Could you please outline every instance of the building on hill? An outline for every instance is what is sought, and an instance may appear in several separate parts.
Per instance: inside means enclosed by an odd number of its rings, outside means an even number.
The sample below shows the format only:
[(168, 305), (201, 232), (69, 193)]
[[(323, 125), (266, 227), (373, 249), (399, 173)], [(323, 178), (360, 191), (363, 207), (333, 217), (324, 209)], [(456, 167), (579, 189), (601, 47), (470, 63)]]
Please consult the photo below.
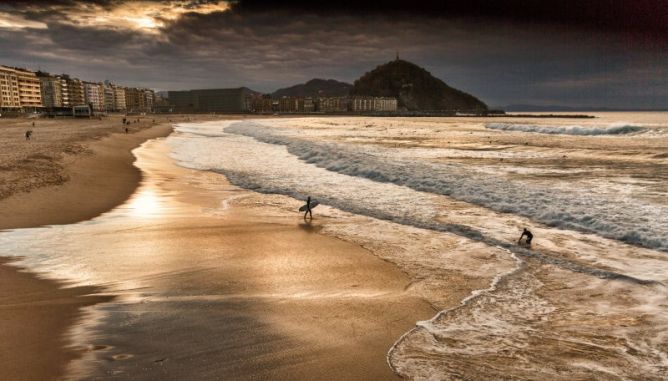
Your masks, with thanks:
[(175, 112), (184, 113), (240, 113), (248, 111), (249, 102), (247, 102), (246, 97), (255, 93), (251, 90), (244, 87), (239, 88), (217, 89), (207, 89), (176, 91), (168, 91), (168, 97), (170, 102), (174, 107)]

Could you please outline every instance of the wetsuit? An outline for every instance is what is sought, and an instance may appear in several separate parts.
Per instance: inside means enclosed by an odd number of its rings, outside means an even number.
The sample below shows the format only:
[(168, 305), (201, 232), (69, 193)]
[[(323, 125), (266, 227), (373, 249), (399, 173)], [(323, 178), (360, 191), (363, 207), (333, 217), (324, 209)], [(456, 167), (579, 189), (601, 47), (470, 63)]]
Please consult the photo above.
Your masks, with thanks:
[(521, 242), (521, 239), (526, 235), (526, 242), (529, 246), (530, 245), (533, 238), (533, 235), (529, 230), (525, 229), (524, 230), (518, 242)]
[(306, 209), (304, 217), (304, 219), (306, 219), (306, 215), (309, 214), (311, 219), (312, 219), (312, 215), (311, 208), (310, 203), (311, 205), (311, 198), (309, 195), (306, 202)]

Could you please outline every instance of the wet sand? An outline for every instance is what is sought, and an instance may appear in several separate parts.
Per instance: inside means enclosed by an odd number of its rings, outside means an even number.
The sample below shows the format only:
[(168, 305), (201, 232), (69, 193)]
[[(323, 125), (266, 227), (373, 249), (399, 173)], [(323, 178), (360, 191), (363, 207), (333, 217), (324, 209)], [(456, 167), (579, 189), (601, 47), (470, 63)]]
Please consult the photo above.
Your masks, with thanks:
[[(17, 255), (25, 251), (30, 258), (20, 262), (48, 278), (70, 279), (82, 284), (100, 284), (117, 298), (107, 303), (92, 305), (101, 298), (81, 298), (100, 289), (82, 288), (59, 289), (59, 284), (3, 268), (14, 276), (25, 276), (26, 285), (7, 278), (13, 287), (2, 287), (18, 298), (22, 293), (15, 291), (36, 287), (50, 291), (41, 296), (51, 304), (55, 300), (68, 307), (60, 314), (51, 314), (54, 326), (41, 330), (48, 323), (40, 313), (27, 312), (11, 324), (35, 327), (37, 338), (49, 334), (51, 357), (44, 356), (30, 345), (19, 351), (12, 341), (3, 340), (2, 349), (9, 348), (27, 363), (44, 363), (42, 374), (34, 367), (22, 367), (26, 379), (57, 379), (64, 369), (73, 378), (128, 379), (154, 379), (158, 377), (212, 379), (396, 379), (385, 357), (395, 340), (420, 320), (434, 316), (433, 307), (406, 290), (410, 282), (406, 274), (357, 245), (316, 233), (330, 221), (318, 217), (310, 224), (304, 224), (299, 215), (269, 214), (244, 204), (262, 196), (229, 185), (221, 175), (193, 171), (174, 166), (166, 157), (168, 151), (163, 142), (154, 141), (137, 151), (143, 179), (120, 152), (141, 141), (139, 132), (131, 142), (118, 135), (95, 143), (87, 160), (73, 160), (69, 168), (77, 168), (67, 184), (13, 196), (0, 202), (17, 209), (3, 216), (3, 228), (72, 222), (98, 214), (106, 207), (79, 201), (92, 194), (109, 207), (124, 200), (120, 194), (142, 180), (140, 189), (125, 204), (86, 223), (16, 231), (23, 237), (39, 237), (33, 254), (14, 238), (7, 238), (16, 245)], [(70, 267), (86, 269), (80, 273), (53, 272), (53, 264), (36, 262), (34, 253), (63, 260), (59, 269)], [(16, 300), (3, 295), (3, 321), (17, 315), (10, 311)], [(120, 187), (111, 190), (112, 185), (89, 188), (92, 180), (101, 176)], [(21, 298), (21, 305), (41, 311), (30, 298)], [(165, 132), (159, 128), (146, 131), (142, 140)], [(29, 219), (21, 210), (38, 211), (39, 218)], [(1, 376), (9, 375), (9, 365), (0, 364)], [(71, 205), (72, 212), (61, 216), (62, 205)], [(26, 208), (22, 198), (38, 203)], [(91, 279), (76, 279), (83, 274), (94, 274)], [(51, 201), (37, 201), (40, 193)], [(224, 214), (213, 212), (224, 205)]]
[(33, 274), (17, 271), (16, 267), (6, 266), (3, 259), (0, 263), (0, 321), (2, 325), (0, 332), (0, 375), (3, 380), (47, 380), (58, 379), (67, 363), (81, 355), (80, 350), (70, 349), (62, 350), (70, 344), (65, 334), (67, 328), (79, 321), (81, 308), (111, 299), (104, 296), (87, 296), (101, 290), (93, 287), (60, 288), (63, 284), (36, 278)]
[[(121, 203), (131, 195), (139, 183), (141, 175), (132, 164), (134, 159), (130, 151), (146, 140), (171, 133), (171, 124), (160, 123), (164, 118), (146, 120), (129, 126), (130, 133), (125, 134), (120, 126), (121, 116), (99, 120), (35, 120), (36, 127), (32, 127), (32, 119), (1, 119), (2, 133), (0, 137), (4, 150), (1, 160), (4, 171), (1, 177), (0, 230), (64, 223), (70, 223), (93, 217)], [(79, 356), (81, 350), (69, 347), (69, 340), (66, 336), (67, 330), (81, 318), (81, 309), (86, 306), (109, 300), (109, 296), (89, 296), (102, 290), (95, 287), (69, 287), (61, 281), (48, 280), (12, 265), (9, 260), (3, 258), (0, 262), (0, 320), (3, 326), (0, 336), (0, 373), (4, 379), (59, 379), (69, 361)], [(21, 133), (29, 128), (36, 132), (31, 142), (26, 142)]]

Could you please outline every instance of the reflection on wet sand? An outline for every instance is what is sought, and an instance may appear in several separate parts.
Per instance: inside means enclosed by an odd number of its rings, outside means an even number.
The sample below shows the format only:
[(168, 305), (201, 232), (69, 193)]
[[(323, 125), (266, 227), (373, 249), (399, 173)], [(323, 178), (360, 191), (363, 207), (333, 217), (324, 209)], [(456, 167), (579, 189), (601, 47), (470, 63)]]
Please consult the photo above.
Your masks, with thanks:
[[(432, 303), (440, 312), (399, 338), (388, 357), (391, 367), (402, 376), (417, 379), (586, 379), (623, 378), (662, 379), (667, 367), (668, 279), (665, 251), (666, 207), (668, 199), (663, 185), (667, 166), (661, 152), (665, 150), (668, 129), (662, 114), (638, 115), (643, 127), (623, 136), (604, 135), (540, 134), (517, 131), (495, 131), (484, 127), (491, 119), (460, 118), (319, 118), (251, 120), (190, 125), (172, 139), (176, 158), (185, 165), (223, 173), (234, 183), (268, 194), (238, 200), (247, 207), (260, 203), (264, 213), (285, 214), (288, 200), (309, 194), (336, 208), (319, 207), (318, 216), (329, 218), (320, 231), (360, 245), (403, 270), (412, 281), (407, 291)], [(588, 121), (581, 127), (564, 127), (568, 120), (521, 120), (552, 131), (583, 132), (616, 123), (612, 114)], [(537, 237), (530, 248), (515, 245), (523, 227), (530, 227)], [(225, 151), (222, 157), (209, 153)], [(508, 118), (503, 123), (520, 123)], [(633, 113), (621, 117), (637, 118)]]
[(97, 218), (77, 224), (5, 232), (0, 235), (2, 254), (24, 253), (23, 263), (46, 276), (105, 286), (105, 291), (117, 295), (114, 301), (89, 307), (82, 321), (70, 332), (71, 343), (86, 354), (69, 367), (73, 378), (131, 379), (155, 379), (167, 375), (173, 379), (259, 379), (394, 379), (384, 357), (394, 340), (419, 320), (434, 314), (429, 305), (403, 291), (408, 279), (393, 266), (378, 259), (354, 244), (315, 234), (323, 220), (302, 224), (300, 214), (267, 216), (229, 205), (230, 200), (252, 197), (252, 193), (230, 186), (222, 176), (179, 168), (165, 160), (167, 149), (163, 141), (152, 141), (135, 152), (146, 179), (135, 195), (125, 204)]

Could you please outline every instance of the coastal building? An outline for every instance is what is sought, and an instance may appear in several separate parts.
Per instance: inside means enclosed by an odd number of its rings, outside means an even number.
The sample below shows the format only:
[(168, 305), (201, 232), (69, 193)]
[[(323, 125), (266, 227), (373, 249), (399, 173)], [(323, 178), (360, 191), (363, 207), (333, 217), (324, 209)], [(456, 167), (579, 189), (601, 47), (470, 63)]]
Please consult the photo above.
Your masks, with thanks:
[(349, 97), (322, 97), (318, 99), (317, 111), (325, 113), (334, 113), (345, 112), (349, 111)]
[(35, 72), (30, 71), (23, 69), (16, 69), (18, 81), (20, 104), (23, 111), (33, 111), (43, 107), (41, 94), (40, 81)]
[(383, 97), (359, 96), (351, 97), (350, 106), (351, 111), (356, 113), (379, 112), (397, 112), (397, 98)]
[(125, 98), (126, 108), (127, 112), (134, 113), (144, 112), (145, 106), (145, 101), (143, 93), (140, 89), (136, 88), (125, 88)]
[(245, 104), (244, 108), (245, 112), (260, 113), (271, 113), (278, 112), (281, 106), (279, 100), (272, 99), (270, 95), (252, 94), (245, 97)]
[(360, 113), (373, 111), (373, 106), (374, 104), (373, 97), (362, 97), (358, 96), (351, 99), (351, 111), (354, 112)]
[(0, 65), (0, 110), (7, 111), (19, 111), (21, 106), (20, 99), (18, 75), (14, 69)]
[(285, 96), (287, 97), (282, 97), (277, 100), (277, 107), (273, 110), (283, 113), (311, 113), (315, 111), (317, 102), (316, 100), (310, 97), (289, 97)]
[(115, 92), (113, 86), (109, 81), (105, 81), (102, 86), (103, 94), (104, 112), (112, 112), (117, 111), (115, 108)]
[(42, 100), (40, 81), (35, 72), (29, 71), (24, 69), (0, 66), (0, 109), (16, 111), (34, 111), (43, 107)]
[[(293, 113), (298, 112), (300, 107), (299, 102), (300, 98), (296, 97), (282, 97), (278, 99), (278, 111), (285, 113)], [(303, 108), (303, 101), (302, 106)]]
[(169, 91), (168, 96), (170, 103), (174, 106), (175, 112), (186, 113), (192, 112), (197, 113), (201, 112), (214, 113), (239, 113), (248, 111), (249, 102), (245, 98), (255, 93), (248, 88), (242, 87), (240, 88), (218, 89), (206, 89), (179, 91)]
[(309, 97), (308, 97), (301, 99), (299, 112), (310, 113), (314, 112), (316, 108), (315, 106), (316, 104), (313, 98)]
[(61, 87), (63, 103), (63, 107), (70, 107), (84, 105), (86, 104), (85, 99), (83, 82), (77, 78), (73, 78), (66, 74), (58, 75), (61, 81)]
[(113, 110), (117, 112), (122, 112), (127, 110), (125, 92), (126, 94), (126, 89), (121, 86), (112, 86), (113, 94)]
[(398, 104), (396, 98), (388, 97), (375, 97), (374, 100), (373, 111), (380, 112), (396, 112)]
[(104, 111), (104, 91), (103, 87), (100, 83), (88, 82), (83, 82), (84, 90), (85, 104), (90, 105), (93, 112), (99, 112)]
[(60, 78), (43, 72), (37, 72), (37, 75), (40, 81), (40, 85), (42, 101), (42, 105), (47, 109), (51, 109), (63, 107), (63, 101), (62, 84)]
[(154, 108), (155, 100), (155, 94), (153, 90), (147, 89), (142, 89), (142, 95), (143, 93), (145, 107), (144, 111), (147, 112), (153, 112)]

